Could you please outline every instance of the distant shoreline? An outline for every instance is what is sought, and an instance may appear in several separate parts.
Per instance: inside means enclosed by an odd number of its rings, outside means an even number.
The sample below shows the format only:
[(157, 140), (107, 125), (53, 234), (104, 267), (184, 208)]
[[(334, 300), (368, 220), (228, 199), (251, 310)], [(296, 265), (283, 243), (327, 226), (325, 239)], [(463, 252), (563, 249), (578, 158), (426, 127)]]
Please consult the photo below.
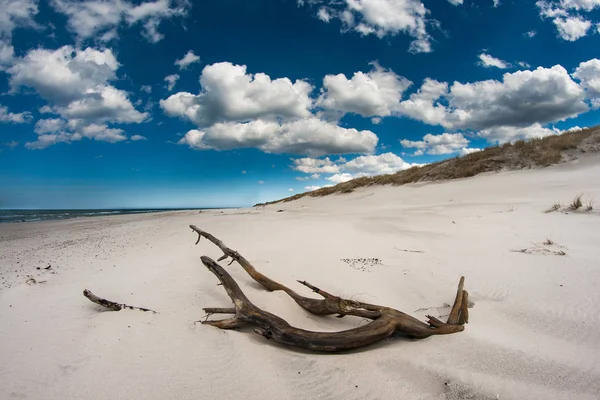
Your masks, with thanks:
[(70, 219), (84, 217), (92, 217), (118, 215), (142, 214), (163, 212), (176, 211), (195, 211), (223, 209), (230, 209), (235, 207), (210, 207), (208, 208), (150, 208), (128, 209), (34, 209), (14, 209), (0, 210), (0, 223), (20, 223)]

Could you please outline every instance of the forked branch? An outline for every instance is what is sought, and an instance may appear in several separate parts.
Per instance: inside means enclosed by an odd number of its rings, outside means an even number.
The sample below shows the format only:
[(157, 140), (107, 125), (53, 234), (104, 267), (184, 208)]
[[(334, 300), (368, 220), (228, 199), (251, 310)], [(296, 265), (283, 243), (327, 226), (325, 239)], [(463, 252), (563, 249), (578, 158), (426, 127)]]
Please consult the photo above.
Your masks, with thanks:
[(198, 233), (199, 238), (204, 237), (219, 247), (225, 253), (221, 259), (230, 257), (239, 263), (254, 280), (269, 290), (282, 290), (292, 297), (301, 307), (314, 314), (321, 315), (337, 314), (342, 315), (353, 315), (368, 318), (371, 322), (358, 328), (337, 332), (314, 332), (293, 327), (281, 318), (258, 308), (247, 298), (235, 281), (218, 263), (206, 256), (200, 257), (203, 263), (220, 281), (234, 304), (234, 309), (208, 308), (203, 309), (209, 316), (218, 313), (235, 314), (232, 318), (216, 321), (208, 320), (201, 323), (225, 329), (237, 328), (248, 325), (254, 327), (256, 333), (282, 344), (318, 351), (340, 351), (364, 346), (380, 341), (396, 332), (401, 333), (413, 338), (424, 338), (434, 335), (457, 333), (464, 330), (463, 324), (467, 322), (467, 295), (463, 288), (464, 276), (460, 280), (456, 298), (448, 323), (445, 323), (432, 316), (427, 316), (428, 322), (424, 323), (411, 316), (392, 308), (340, 298), (304, 281), (298, 281), (323, 297), (323, 299), (313, 299), (303, 296), (258, 272), (245, 258), (212, 235), (191, 224), (191, 229)]

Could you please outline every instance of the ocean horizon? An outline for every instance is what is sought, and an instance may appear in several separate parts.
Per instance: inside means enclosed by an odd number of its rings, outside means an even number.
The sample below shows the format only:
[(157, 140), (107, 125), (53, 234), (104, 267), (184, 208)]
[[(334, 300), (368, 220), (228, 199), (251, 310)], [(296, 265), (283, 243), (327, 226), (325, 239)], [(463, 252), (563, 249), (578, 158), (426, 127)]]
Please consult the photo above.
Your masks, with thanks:
[(50, 220), (59, 220), (76, 218), (81, 217), (92, 217), (112, 215), (120, 215), (133, 214), (150, 213), (170, 211), (199, 210), (224, 209), (233, 207), (201, 207), (199, 208), (191, 207), (189, 208), (130, 208), (108, 209), (8, 209), (0, 210), (0, 223), (11, 223), (32, 222)]

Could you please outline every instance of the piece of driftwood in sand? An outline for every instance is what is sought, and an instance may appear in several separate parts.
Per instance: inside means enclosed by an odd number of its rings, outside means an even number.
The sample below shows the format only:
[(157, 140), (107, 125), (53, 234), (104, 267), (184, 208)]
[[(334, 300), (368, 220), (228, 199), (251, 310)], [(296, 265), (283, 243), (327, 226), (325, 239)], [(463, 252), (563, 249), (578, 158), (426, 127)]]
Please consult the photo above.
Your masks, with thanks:
[(140, 310), (138, 311), (157, 313), (156, 311), (149, 309), (140, 307), (130, 306), (126, 304), (118, 303), (98, 297), (88, 289), (84, 289), (83, 294), (87, 299), (96, 304), (113, 311), (119, 311), (123, 309)]
[(232, 329), (247, 326), (254, 327), (255, 332), (267, 338), (283, 344), (311, 350), (331, 352), (340, 351), (362, 347), (378, 342), (398, 332), (412, 338), (421, 339), (434, 335), (449, 334), (464, 331), (463, 324), (468, 322), (468, 295), (464, 288), (464, 277), (460, 278), (455, 301), (446, 324), (433, 316), (427, 316), (427, 323), (422, 322), (411, 316), (392, 308), (345, 299), (335, 296), (304, 281), (298, 281), (320, 295), (324, 299), (315, 299), (302, 296), (285, 286), (267, 277), (259, 272), (243, 257), (237, 252), (224, 245), (219, 239), (193, 225), (189, 227), (199, 235), (197, 244), (203, 236), (220, 248), (224, 254), (218, 261), (231, 257), (231, 262), (237, 261), (254, 280), (270, 291), (281, 290), (288, 294), (296, 303), (309, 312), (319, 315), (329, 315), (336, 314), (340, 316), (353, 315), (373, 320), (358, 328), (336, 332), (316, 332), (295, 328), (281, 318), (257, 307), (247, 298), (230, 274), (214, 260), (206, 256), (200, 257), (203, 263), (219, 280), (233, 302), (234, 308), (203, 308), (208, 316), (215, 314), (233, 314), (232, 318), (221, 320), (207, 320), (201, 322), (223, 329)]

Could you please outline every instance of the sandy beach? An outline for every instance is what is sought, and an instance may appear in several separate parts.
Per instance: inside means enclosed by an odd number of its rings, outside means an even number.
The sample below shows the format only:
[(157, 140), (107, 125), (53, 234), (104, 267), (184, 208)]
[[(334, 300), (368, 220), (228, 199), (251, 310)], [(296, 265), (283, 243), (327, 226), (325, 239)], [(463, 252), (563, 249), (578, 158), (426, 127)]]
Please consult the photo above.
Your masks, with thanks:
[[(0, 399), (13, 399), (515, 399), (597, 399), (600, 392), (600, 246), (599, 211), (543, 213), (557, 201), (567, 205), (577, 194), (600, 203), (600, 156), (592, 155), (550, 168), (490, 174), (448, 182), (412, 184), (400, 187), (367, 187), (350, 193), (249, 209), (174, 212), (0, 225)], [(226, 331), (194, 323), (203, 317), (202, 307), (230, 307), (230, 300), (213, 275), (199, 262), (202, 254), (217, 259), (222, 253), (206, 240), (195, 246), (196, 236), (187, 226), (195, 223), (247, 257), (260, 271), (310, 297), (310, 292), (294, 282), (303, 278), (329, 291), (350, 298), (394, 307), (423, 320), (425, 315), (447, 316), (460, 276), (464, 275), (473, 305), (465, 332), (416, 340), (397, 337), (360, 350), (336, 354), (317, 354), (279, 346), (248, 330)], [(353, 328), (366, 322), (358, 318), (317, 317), (306, 313), (282, 292), (265, 292), (236, 264), (226, 267), (254, 303), (304, 329), (329, 331)], [(108, 312), (84, 298), (81, 291), (86, 288), (105, 298), (155, 310), (158, 314), (128, 310)], [(28, 274), (41, 283), (27, 284)], [(377, 258), (377, 262), (352, 261)]]

